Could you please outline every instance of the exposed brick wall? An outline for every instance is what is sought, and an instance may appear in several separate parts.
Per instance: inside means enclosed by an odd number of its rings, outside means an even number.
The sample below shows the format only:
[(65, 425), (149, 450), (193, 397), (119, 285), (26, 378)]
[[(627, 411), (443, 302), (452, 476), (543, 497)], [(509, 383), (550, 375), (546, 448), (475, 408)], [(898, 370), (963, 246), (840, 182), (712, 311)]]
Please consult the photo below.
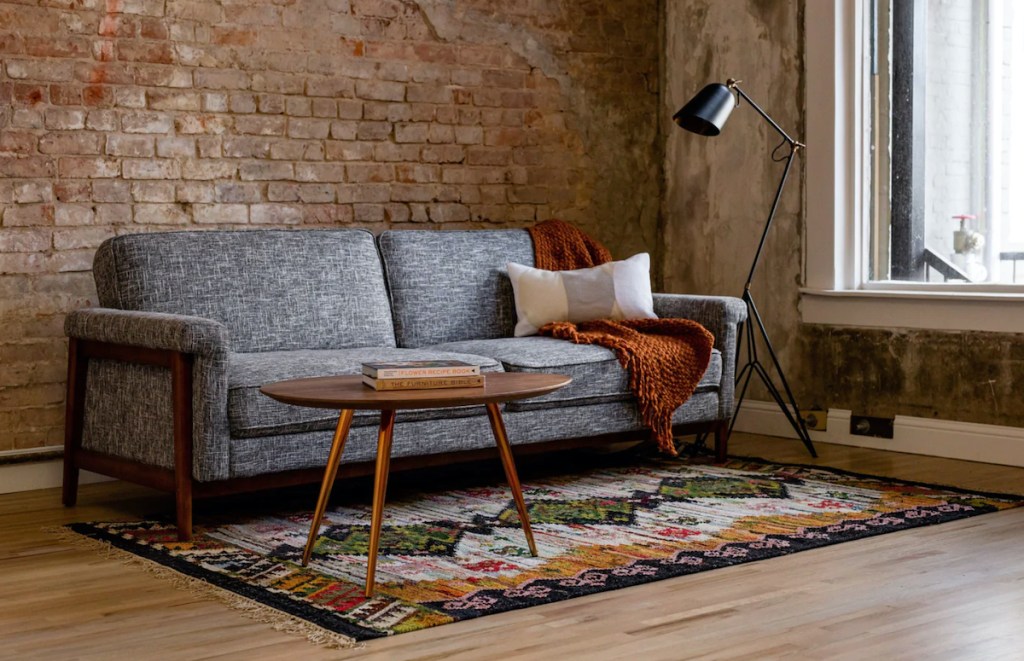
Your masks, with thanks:
[(658, 1), (652, 0), (41, 0), (0, 5), (0, 451), (60, 444), (65, 352), (63, 315), (95, 299), (89, 267), (97, 244), (117, 233), (192, 228), (273, 226), (462, 227), (521, 225), (552, 216), (577, 220), (623, 256), (645, 248), (657, 252), (660, 150), (657, 144)]

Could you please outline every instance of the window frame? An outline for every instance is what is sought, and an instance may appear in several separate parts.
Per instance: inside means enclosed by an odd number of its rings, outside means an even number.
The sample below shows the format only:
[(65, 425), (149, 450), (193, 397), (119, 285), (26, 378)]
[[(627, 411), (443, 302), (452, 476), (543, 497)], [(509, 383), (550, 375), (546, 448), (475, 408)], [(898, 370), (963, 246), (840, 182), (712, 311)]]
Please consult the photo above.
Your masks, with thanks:
[(804, 286), (801, 290), (801, 312), (804, 323), (846, 326), (1004, 332), (1024, 332), (1024, 285), (985, 283), (952, 283), (944, 284), (904, 281), (869, 281), (867, 259), (870, 254), (869, 181), (871, 161), (867, 147), (870, 143), (870, 88), (865, 47), (871, 0), (816, 0), (805, 4), (805, 95), (806, 103), (805, 204)]

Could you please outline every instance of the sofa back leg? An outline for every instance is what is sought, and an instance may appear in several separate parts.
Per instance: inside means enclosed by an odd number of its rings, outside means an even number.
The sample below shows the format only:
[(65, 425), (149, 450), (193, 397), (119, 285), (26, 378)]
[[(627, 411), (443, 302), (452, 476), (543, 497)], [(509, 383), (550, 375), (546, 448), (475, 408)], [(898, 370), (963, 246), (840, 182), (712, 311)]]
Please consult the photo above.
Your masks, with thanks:
[(85, 391), (87, 368), (88, 364), (86, 359), (80, 355), (78, 341), (74, 338), (70, 338), (68, 348), (68, 361), (65, 410), (65, 432), (62, 499), (64, 505), (69, 507), (76, 505), (79, 476), (78, 460), (77, 453), (81, 447), (83, 431)]
[(729, 435), (730, 420), (715, 422), (715, 458), (717, 463), (724, 463), (727, 459), (727, 450)]
[(175, 483), (176, 517), (179, 541), (189, 541), (192, 535), (193, 453), (193, 359), (189, 354), (175, 353), (171, 360)]

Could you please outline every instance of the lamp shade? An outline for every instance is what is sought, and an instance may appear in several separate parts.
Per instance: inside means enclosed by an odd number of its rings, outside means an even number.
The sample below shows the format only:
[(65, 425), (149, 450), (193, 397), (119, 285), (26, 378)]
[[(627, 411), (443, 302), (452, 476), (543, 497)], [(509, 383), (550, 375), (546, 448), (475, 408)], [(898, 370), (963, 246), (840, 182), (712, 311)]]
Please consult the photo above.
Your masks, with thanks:
[(715, 136), (719, 135), (736, 103), (732, 93), (726, 85), (719, 83), (715, 83), (705, 86), (673, 116), (673, 120), (681, 127), (696, 134), (708, 136)]

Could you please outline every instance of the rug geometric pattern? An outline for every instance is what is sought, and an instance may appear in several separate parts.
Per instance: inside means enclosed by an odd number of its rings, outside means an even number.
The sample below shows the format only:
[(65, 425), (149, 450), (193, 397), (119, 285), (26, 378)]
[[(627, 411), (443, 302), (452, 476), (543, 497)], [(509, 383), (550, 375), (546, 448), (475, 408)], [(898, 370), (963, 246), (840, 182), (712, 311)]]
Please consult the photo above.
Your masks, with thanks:
[(1017, 497), (980, 494), (808, 467), (739, 460), (712, 466), (665, 460), (537, 480), (523, 486), (540, 557), (530, 556), (507, 485), (418, 494), (386, 502), (375, 596), (363, 597), (370, 513), (369, 506), (329, 508), (309, 567), (299, 565), (311, 516), (310, 511), (265, 513), (245, 520), (197, 522), (192, 542), (178, 542), (173, 522), (72, 523), (71, 529), (334, 632), (362, 640), (791, 553), (822, 546), (987, 513), (1021, 505)]

